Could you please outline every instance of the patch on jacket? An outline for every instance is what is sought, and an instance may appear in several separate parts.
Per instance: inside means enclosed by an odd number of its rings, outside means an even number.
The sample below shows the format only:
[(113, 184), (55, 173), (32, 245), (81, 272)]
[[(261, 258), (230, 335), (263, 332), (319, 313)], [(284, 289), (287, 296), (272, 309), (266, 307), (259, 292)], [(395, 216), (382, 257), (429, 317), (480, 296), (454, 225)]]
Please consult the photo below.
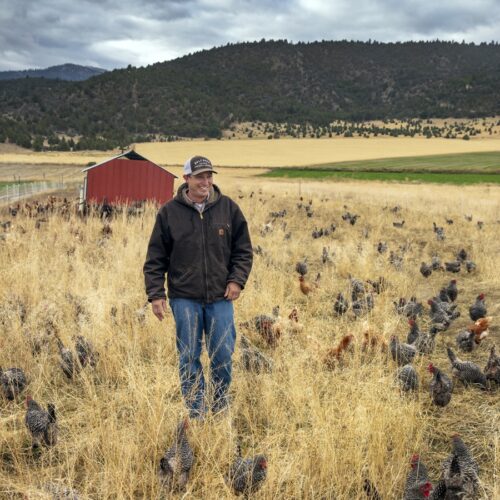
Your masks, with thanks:
[(219, 236), (224, 236), (224, 230), (223, 228), (219, 228), (218, 232)]

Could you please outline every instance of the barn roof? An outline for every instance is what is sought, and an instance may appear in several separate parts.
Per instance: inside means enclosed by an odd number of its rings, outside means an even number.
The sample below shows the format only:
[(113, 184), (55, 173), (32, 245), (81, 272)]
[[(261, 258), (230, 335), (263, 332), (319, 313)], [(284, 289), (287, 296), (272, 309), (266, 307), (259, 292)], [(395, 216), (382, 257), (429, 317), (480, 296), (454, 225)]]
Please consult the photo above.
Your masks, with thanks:
[(133, 150), (129, 150), (118, 155), (107, 159), (97, 164), (88, 167), (82, 170), (82, 172), (86, 172), (91, 169), (95, 168), (115, 159), (124, 157), (130, 160), (136, 160), (147, 161), (160, 168), (175, 178), (179, 178), (163, 168), (150, 160), (149, 160)]

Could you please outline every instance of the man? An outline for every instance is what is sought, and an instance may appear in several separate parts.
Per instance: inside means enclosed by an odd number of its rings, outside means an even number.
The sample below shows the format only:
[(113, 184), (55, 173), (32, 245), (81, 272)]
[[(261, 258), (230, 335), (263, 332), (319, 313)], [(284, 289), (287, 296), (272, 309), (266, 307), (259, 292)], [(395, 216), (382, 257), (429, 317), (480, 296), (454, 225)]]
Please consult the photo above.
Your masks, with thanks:
[(164, 283), (167, 274), (168, 299), (176, 324), (176, 341), (179, 357), (181, 389), (192, 418), (202, 418), (206, 412), (204, 375), (200, 361), (203, 332), (210, 360), (210, 372), (213, 395), (212, 412), (216, 413), (227, 408), (232, 365), (231, 358), (234, 351), (236, 333), (234, 323), (233, 301), (237, 299), (247, 280), (252, 266), (253, 253), (247, 223), (239, 207), (229, 197), (222, 195), (220, 190), (213, 182), (214, 171), (211, 163), (206, 157), (196, 156), (186, 161), (183, 176), (185, 183), (180, 186), (174, 199), (160, 208), (150, 240), (144, 270), (146, 291), (155, 316), (162, 321), (167, 310)]

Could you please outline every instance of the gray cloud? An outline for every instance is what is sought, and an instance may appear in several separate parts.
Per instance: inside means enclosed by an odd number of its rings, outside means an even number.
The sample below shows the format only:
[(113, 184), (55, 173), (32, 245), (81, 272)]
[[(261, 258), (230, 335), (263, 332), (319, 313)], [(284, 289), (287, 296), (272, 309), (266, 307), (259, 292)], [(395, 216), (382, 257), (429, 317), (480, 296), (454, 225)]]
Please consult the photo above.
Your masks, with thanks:
[(496, 0), (442, 0), (430, 3), (413, 0), (124, 0), (81, 0), (75, 3), (64, 0), (15, 0), (0, 0), (0, 70), (38, 68), (69, 62), (103, 67), (109, 69), (128, 65), (141, 66), (178, 57), (187, 53), (229, 43), (265, 39), (287, 39), (291, 41), (336, 40), (340, 39), (392, 41), (437, 39), (476, 42), (498, 40), (498, 27), (500, 23), (500, 3)]

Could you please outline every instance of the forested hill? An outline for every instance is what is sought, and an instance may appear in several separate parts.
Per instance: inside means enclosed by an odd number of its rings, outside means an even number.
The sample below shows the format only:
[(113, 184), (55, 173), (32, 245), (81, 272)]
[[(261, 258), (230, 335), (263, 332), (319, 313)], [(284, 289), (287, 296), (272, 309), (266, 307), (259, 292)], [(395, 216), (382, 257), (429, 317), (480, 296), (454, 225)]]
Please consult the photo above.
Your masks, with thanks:
[(94, 67), (77, 65), (68, 63), (68, 64), (53, 66), (43, 69), (34, 69), (15, 71), (0, 71), (0, 80), (9, 80), (23, 78), (43, 78), (63, 80), (74, 81), (78, 81), (85, 80), (94, 76), (104, 73), (106, 70)]
[(340, 41), (291, 44), (285, 41), (262, 41), (229, 45), (188, 55), (171, 61), (140, 68), (130, 67), (112, 71), (82, 82), (66, 82), (32, 78), (0, 83), (0, 142), (8, 139), (22, 145), (58, 134), (83, 137), (81, 146), (109, 146), (166, 136), (216, 137), (233, 121), (256, 121), (325, 124), (337, 119), (360, 120), (382, 118), (468, 117), (500, 114), (500, 45), (496, 43), (478, 45), (449, 42), (368, 43)]

